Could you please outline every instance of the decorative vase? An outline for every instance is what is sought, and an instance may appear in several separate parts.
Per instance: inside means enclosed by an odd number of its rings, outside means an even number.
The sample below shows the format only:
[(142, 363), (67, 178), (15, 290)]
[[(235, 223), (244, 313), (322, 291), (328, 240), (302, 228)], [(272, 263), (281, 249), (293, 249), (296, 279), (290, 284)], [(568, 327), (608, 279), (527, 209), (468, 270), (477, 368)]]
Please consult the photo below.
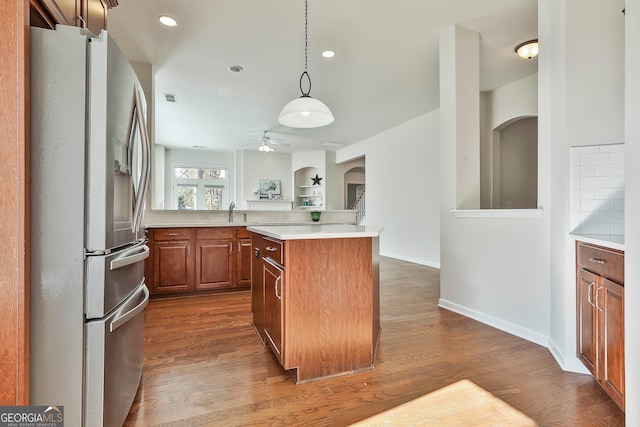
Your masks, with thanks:
[(310, 212), (312, 220), (312, 221), (317, 222), (320, 220), (321, 212), (319, 211), (314, 211)]

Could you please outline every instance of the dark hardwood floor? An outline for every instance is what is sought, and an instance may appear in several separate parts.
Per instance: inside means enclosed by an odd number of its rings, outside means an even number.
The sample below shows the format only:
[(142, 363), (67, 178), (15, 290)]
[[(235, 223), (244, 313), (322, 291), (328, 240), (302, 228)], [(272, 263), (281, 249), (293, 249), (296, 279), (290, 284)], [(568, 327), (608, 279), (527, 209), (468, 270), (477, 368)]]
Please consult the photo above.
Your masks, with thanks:
[(590, 376), (562, 372), (547, 349), (436, 306), (439, 296), (439, 270), (388, 258), (381, 258), (381, 307), (382, 329), (374, 370), (336, 378), (295, 385), (290, 375), (279, 367), (269, 349), (263, 348), (252, 326), (249, 291), (188, 298), (151, 301), (145, 312), (145, 363), (142, 382), (125, 426), (344, 426), (388, 409), (462, 379), (467, 378), (527, 415), (542, 426), (624, 426), (624, 415)]

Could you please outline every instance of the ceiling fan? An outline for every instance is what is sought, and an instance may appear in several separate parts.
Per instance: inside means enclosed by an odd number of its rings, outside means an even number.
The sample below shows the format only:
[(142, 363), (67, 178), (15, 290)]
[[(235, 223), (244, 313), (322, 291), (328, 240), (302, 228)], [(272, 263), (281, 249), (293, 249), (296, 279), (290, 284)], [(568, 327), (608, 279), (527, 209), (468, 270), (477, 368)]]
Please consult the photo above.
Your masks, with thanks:
[(263, 133), (261, 137), (259, 137), (257, 141), (261, 144), (258, 148), (259, 151), (268, 152), (275, 151), (275, 148), (271, 145), (276, 145), (289, 146), (289, 144), (281, 142), (279, 139), (274, 139), (267, 135), (268, 130), (263, 130)]

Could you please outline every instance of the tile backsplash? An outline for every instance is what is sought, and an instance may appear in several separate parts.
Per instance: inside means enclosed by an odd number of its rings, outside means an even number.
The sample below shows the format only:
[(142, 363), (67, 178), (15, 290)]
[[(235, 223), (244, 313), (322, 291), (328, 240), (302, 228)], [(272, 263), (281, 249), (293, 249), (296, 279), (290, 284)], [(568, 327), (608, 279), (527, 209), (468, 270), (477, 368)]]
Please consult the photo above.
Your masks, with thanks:
[(624, 144), (575, 147), (571, 148), (572, 173), (571, 180), (571, 208), (572, 212), (571, 225), (572, 232), (583, 234), (606, 235), (624, 235)]

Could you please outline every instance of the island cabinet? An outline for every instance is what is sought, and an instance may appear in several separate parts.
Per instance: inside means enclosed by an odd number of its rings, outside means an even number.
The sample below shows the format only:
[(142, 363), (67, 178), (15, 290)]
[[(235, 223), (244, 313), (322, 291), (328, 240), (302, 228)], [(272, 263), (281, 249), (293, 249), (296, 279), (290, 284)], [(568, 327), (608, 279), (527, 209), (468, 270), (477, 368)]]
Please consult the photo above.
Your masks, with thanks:
[(254, 327), (263, 345), (265, 345), (266, 339), (264, 328), (264, 297), (263, 273), (263, 266), (262, 253), (264, 252), (263, 245), (263, 236), (255, 233), (251, 233), (252, 256), (251, 257), (251, 304)]
[(577, 242), (576, 248), (577, 270), (577, 338), (578, 356), (603, 388), (623, 411), (625, 408), (624, 313), (624, 252), (581, 242)]
[(279, 239), (255, 233), (252, 239), (254, 250), (253, 265), (252, 307), (255, 327), (264, 345), (268, 346), (284, 369), (289, 371), (297, 383), (373, 369), (380, 330), (378, 237)]
[(251, 251), (250, 236), (245, 227), (176, 227), (172, 228), (151, 228), (147, 230), (151, 254), (145, 267), (148, 282), (152, 284), (152, 296), (190, 293), (195, 294), (205, 291), (218, 291), (248, 289), (251, 283)]

